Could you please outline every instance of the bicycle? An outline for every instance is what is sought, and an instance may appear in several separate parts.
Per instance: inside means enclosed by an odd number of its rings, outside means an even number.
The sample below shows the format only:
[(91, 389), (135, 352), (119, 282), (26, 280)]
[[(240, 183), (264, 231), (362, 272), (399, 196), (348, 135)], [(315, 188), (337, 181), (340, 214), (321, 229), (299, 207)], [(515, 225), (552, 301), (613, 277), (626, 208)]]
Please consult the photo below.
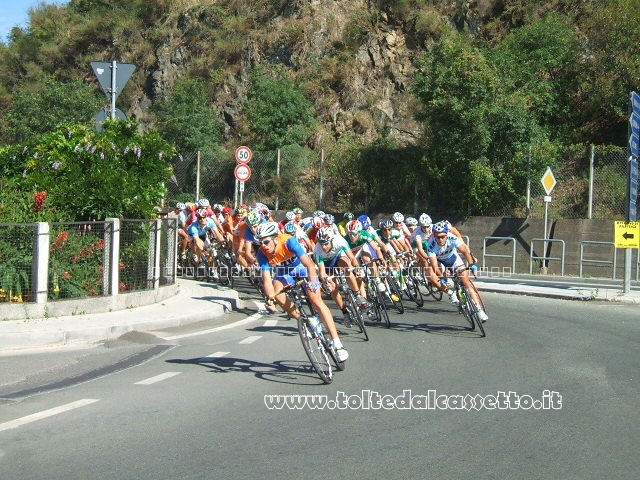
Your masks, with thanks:
[(397, 278), (398, 273), (389, 266), (389, 260), (387, 260), (387, 268), (380, 268), (380, 277), (387, 286), (384, 297), (386, 302), (397, 310), (399, 314), (404, 314), (404, 306), (402, 300), (402, 289)]
[[(473, 297), (469, 289), (461, 277), (461, 273), (470, 268), (466, 267), (460, 267), (453, 272), (452, 277), (454, 285), (454, 290), (458, 297), (459, 302), (458, 311), (464, 315), (473, 330), (477, 328), (480, 332), (482, 337), (487, 337), (482, 320), (478, 317), (479, 307), (472, 299)], [(473, 292), (480, 303), (480, 308), (486, 312), (486, 306), (481, 296), (474, 283), (470, 281), (470, 286)]]
[[(364, 317), (361, 309), (357, 302), (356, 295), (349, 285), (345, 276), (342, 268), (336, 268), (336, 274), (326, 278), (329, 279), (335, 279), (336, 286), (342, 297), (347, 313), (348, 318), (352, 324), (355, 324), (359, 330), (364, 336), (365, 341), (370, 340), (364, 322)], [(348, 327), (352, 325), (345, 325)]]
[[(378, 321), (385, 323), (386, 328), (390, 328), (391, 324), (387, 309), (386, 301), (387, 287), (384, 285), (384, 291), (380, 291), (379, 285), (384, 283), (379, 277), (375, 277), (369, 263), (365, 263), (361, 265), (364, 267), (365, 277), (365, 284), (368, 300), (371, 303)], [(374, 259), (373, 262), (379, 262), (379, 259)]]
[(418, 308), (422, 307), (424, 304), (424, 299), (419, 287), (420, 283), (412, 263), (411, 261), (409, 267), (405, 266), (405, 256), (412, 260), (412, 254), (407, 251), (398, 254), (397, 258), (400, 264), (400, 269), (398, 273), (401, 284), (404, 284), (403, 293), (406, 294), (407, 298), (415, 303)]
[(287, 285), (283, 290), (296, 307), (300, 314), (297, 320), (299, 335), (305, 351), (314, 369), (323, 382), (329, 384), (333, 379), (333, 369), (331, 363), (339, 370), (345, 370), (345, 362), (338, 359), (337, 352), (323, 324), (316, 315), (306, 295), (307, 279), (302, 279), (292, 285)]

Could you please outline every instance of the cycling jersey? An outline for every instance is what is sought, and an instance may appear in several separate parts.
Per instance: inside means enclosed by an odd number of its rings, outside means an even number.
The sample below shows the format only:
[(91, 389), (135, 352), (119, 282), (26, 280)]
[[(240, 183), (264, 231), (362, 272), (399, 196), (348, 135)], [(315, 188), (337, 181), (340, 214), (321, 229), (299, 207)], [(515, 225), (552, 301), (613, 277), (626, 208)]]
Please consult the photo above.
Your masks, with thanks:
[(192, 223), (188, 228), (187, 233), (192, 237), (201, 237), (205, 236), (208, 231), (217, 230), (217, 226), (212, 218), (206, 217), (206, 221), (204, 225), (201, 225), (199, 221)]
[(332, 247), (329, 251), (325, 251), (319, 243), (315, 245), (314, 256), (317, 263), (325, 263), (330, 264), (341, 257), (346, 255), (346, 251), (349, 250), (349, 246), (347, 242), (344, 238), (338, 236), (332, 237), (331, 243)]
[(295, 283), (297, 277), (308, 277), (308, 273), (306, 268), (299, 259), (303, 256), (308, 254), (296, 238), (285, 233), (277, 236), (277, 245), (275, 251), (271, 253), (265, 252), (262, 246), (259, 248), (256, 258), (261, 271), (268, 271), (274, 268), (274, 279), (286, 284), (290, 285)]
[(435, 237), (433, 237), (428, 241), (426, 249), (428, 256), (432, 257), (436, 257), (438, 261), (448, 267), (452, 267), (457, 266), (463, 262), (457, 252), (457, 250), (460, 246), (465, 245), (463, 241), (452, 233), (448, 233), (444, 245), (439, 245)]

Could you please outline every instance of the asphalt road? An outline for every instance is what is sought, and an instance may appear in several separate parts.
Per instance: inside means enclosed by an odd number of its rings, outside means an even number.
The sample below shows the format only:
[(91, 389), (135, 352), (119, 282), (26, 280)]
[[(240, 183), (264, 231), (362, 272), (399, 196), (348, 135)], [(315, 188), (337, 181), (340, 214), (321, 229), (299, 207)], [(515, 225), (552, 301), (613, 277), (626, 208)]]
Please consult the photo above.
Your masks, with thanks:
[[(371, 325), (369, 343), (352, 331), (342, 337), (351, 355), (345, 371), (337, 374), (332, 385), (323, 385), (310, 369), (292, 320), (271, 316), (257, 317), (232, 329), (207, 333), (205, 323), (161, 332), (129, 335), (115, 343), (80, 352), (59, 352), (0, 359), (4, 367), (20, 368), (20, 362), (40, 362), (43, 374), (6, 387), (0, 405), (0, 479), (136, 479), (355, 478), (636, 479), (640, 466), (636, 448), (640, 442), (639, 319), (637, 306), (485, 294), (490, 316), (486, 338), (480, 338), (446, 302), (427, 301), (421, 310), (409, 307), (404, 315), (393, 314), (391, 330)], [(328, 402), (320, 409), (286, 409), (284, 394), (293, 401)], [(233, 313), (229, 321), (246, 319), (246, 315)]]

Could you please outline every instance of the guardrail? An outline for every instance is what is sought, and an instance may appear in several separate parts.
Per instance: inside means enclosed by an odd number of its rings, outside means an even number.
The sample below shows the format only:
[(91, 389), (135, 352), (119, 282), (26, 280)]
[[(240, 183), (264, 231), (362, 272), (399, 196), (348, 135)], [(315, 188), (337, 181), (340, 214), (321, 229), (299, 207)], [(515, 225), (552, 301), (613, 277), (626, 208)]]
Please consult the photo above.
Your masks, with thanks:
[[(530, 245), (531, 245), (530, 254), (529, 274), (533, 274), (533, 260), (543, 260), (543, 265), (547, 263), (546, 261), (551, 260), (561, 260), (561, 271), (560, 275), (564, 277), (565, 252), (566, 248), (566, 244), (564, 240), (556, 239), (532, 238)], [(534, 256), (534, 244), (536, 241), (540, 241), (544, 242), (544, 250), (546, 250), (548, 243), (560, 243), (562, 247), (562, 252), (560, 257), (547, 257), (546, 254), (543, 256)]]
[[(512, 272), (515, 272), (516, 256), (516, 245), (514, 237), (484, 237), (483, 244), (483, 256), (482, 263), (483, 267), (486, 266), (486, 257), (511, 258), (511, 265)], [(487, 247), (487, 240), (512, 241), (512, 251), (510, 255), (504, 254), (490, 254), (486, 253)]]
[[(612, 279), (615, 280), (616, 278), (616, 248), (614, 242), (588, 241), (582, 241), (580, 244), (579, 273), (579, 277), (583, 279), (583, 265), (586, 263), (595, 264), (599, 264), (612, 265)], [(612, 250), (611, 260), (604, 260), (584, 258), (584, 253), (585, 245), (607, 245), (613, 247)]]

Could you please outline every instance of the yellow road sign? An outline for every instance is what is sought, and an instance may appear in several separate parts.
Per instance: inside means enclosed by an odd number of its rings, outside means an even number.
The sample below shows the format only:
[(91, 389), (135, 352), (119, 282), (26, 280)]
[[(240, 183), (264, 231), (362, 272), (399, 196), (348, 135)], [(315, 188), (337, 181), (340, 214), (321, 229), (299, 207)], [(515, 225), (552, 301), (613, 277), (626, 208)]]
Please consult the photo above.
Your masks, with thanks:
[(549, 166), (547, 169), (541, 179), (542, 184), (545, 190), (548, 197), (551, 193), (557, 182)]
[(631, 222), (615, 221), (615, 240), (616, 248), (640, 248), (640, 222)]

